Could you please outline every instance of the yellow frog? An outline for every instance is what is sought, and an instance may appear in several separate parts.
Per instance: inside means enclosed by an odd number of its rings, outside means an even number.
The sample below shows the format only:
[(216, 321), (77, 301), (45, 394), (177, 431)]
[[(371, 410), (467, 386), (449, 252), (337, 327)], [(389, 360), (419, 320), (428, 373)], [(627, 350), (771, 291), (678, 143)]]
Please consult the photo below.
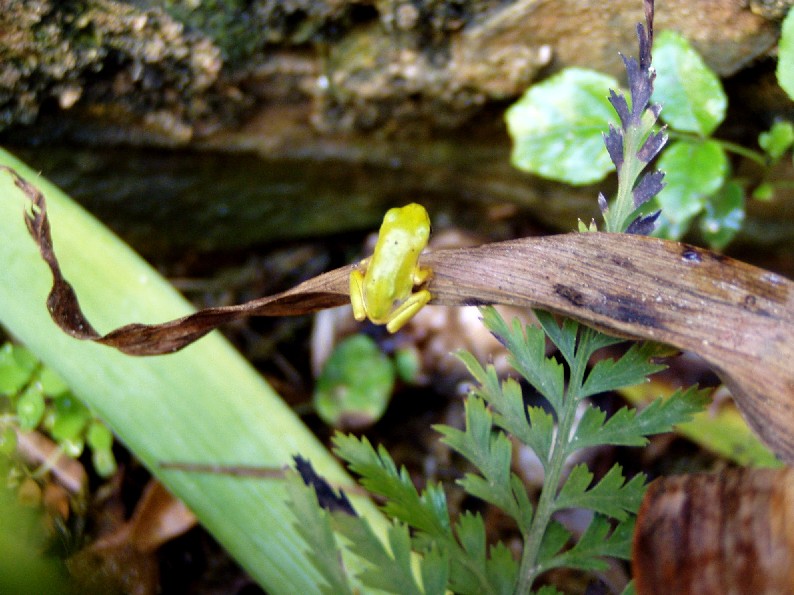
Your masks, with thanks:
[(373, 255), (361, 261), (358, 266), (350, 275), (350, 297), (355, 319), (361, 321), (367, 318), (375, 324), (385, 324), (388, 331), (394, 334), (432, 298), (430, 292), (424, 289), (414, 292), (414, 287), (427, 281), (432, 271), (418, 266), (419, 255), (428, 243), (430, 231), (430, 219), (424, 207), (414, 202), (403, 207), (390, 209), (386, 214), (380, 229)]

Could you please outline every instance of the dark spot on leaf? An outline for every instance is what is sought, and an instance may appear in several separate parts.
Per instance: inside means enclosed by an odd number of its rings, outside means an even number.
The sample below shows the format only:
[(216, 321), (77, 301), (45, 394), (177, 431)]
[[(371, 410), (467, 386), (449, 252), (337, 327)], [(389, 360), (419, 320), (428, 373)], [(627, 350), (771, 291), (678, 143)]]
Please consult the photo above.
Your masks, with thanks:
[(628, 271), (632, 271), (636, 270), (636, 268), (631, 260), (627, 258), (614, 255), (609, 256), (611, 262), (620, 267)]
[(584, 295), (579, 291), (573, 287), (561, 284), (555, 284), (554, 289), (555, 293), (572, 304), (579, 307), (584, 307), (587, 305), (587, 301)]
[(702, 257), (700, 252), (698, 249), (691, 246), (684, 245), (684, 249), (682, 252), (682, 259), (689, 262), (693, 262), (698, 263), (702, 262)]
[(314, 469), (310, 462), (299, 455), (293, 457), (297, 471), (306, 485), (314, 487), (318, 500), (319, 505), (323, 508), (331, 512), (339, 511), (356, 517), (357, 515), (348, 498), (340, 488), (337, 493), (331, 486), (328, 481), (319, 475)]
[(744, 309), (757, 315), (768, 317), (772, 316), (770, 312), (765, 309), (758, 303), (758, 299), (755, 295), (751, 294), (747, 294), (744, 298), (740, 303), (740, 307)]
[(621, 294), (622, 295), (607, 295), (606, 303), (592, 309), (596, 312), (618, 321), (634, 324), (649, 328), (664, 328), (664, 326), (656, 314), (646, 306), (646, 303), (638, 299)]

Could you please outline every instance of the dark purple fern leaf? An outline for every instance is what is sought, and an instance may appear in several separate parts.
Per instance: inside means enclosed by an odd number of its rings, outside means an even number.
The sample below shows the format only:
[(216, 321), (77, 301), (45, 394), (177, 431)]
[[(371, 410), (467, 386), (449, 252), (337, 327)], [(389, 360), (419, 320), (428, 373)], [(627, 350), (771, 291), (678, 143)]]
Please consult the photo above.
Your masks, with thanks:
[(609, 132), (603, 135), (606, 148), (610, 157), (616, 168), (619, 170), (623, 163), (623, 155), (624, 151), (623, 138), (623, 131), (617, 128), (610, 123), (609, 126)]
[(645, 163), (649, 163), (661, 150), (668, 140), (668, 136), (666, 133), (666, 127), (662, 127), (658, 132), (649, 134), (642, 147), (638, 150), (637, 155), (638, 159)]
[(626, 233), (636, 235), (648, 235), (654, 231), (655, 227), (656, 221), (661, 213), (661, 209), (647, 215), (643, 215), (639, 216), (630, 223), (626, 230)]
[(660, 192), (665, 185), (663, 181), (664, 173), (657, 170), (644, 175), (636, 185), (632, 191), (634, 208), (637, 208), (648, 201)]

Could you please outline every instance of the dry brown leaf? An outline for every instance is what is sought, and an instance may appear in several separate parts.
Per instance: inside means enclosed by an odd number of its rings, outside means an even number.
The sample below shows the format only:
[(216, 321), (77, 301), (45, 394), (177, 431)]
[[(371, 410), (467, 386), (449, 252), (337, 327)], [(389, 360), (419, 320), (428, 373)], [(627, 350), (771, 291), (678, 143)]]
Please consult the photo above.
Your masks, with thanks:
[(736, 469), (717, 474), (697, 474), (664, 478), (654, 481), (649, 487), (638, 514), (633, 543), (633, 570), (636, 590), (639, 595), (695, 594), (702, 595), (734, 593), (782, 595), (794, 592), (794, 470)]
[(197, 524), (195, 516), (181, 501), (175, 498), (156, 479), (150, 479), (130, 519), (126, 522), (120, 519), (95, 541), (68, 560), (73, 576), (91, 592), (110, 592), (116, 589), (120, 592), (136, 595), (150, 595), (158, 592), (160, 583), (156, 550), (165, 543), (185, 533)]
[[(547, 309), (620, 336), (661, 342), (700, 355), (720, 376), (732, 392), (746, 419), (765, 443), (787, 462), (794, 461), (794, 283), (778, 275), (707, 250), (676, 242), (628, 234), (576, 233), (487, 244), (480, 247), (433, 251), (422, 255), (421, 266), (432, 268), (433, 276), (426, 286), (434, 296), (431, 303), (450, 306), (500, 304)], [(100, 336), (80, 311), (75, 293), (63, 277), (53, 250), (44, 197), (35, 187), (9, 170), (35, 207), (26, 217), (27, 225), (55, 279), (47, 304), (55, 323), (75, 338), (97, 341), (133, 355), (155, 355), (179, 350), (222, 324), (246, 316), (282, 316), (303, 314), (348, 303), (348, 279), (352, 264), (309, 280), (288, 291), (235, 306), (205, 309), (184, 318), (159, 324), (130, 324)]]

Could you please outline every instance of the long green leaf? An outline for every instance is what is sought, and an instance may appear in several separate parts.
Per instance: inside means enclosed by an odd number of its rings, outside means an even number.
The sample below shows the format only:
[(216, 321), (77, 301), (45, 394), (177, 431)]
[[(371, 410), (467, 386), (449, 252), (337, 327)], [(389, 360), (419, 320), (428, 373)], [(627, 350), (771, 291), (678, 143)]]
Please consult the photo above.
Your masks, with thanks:
[[(0, 322), (67, 381), (72, 390), (105, 420), (120, 438), (175, 495), (184, 500), (200, 520), (242, 565), (271, 593), (314, 592), (317, 578), (305, 556), (302, 542), (291, 526), (291, 516), (285, 504), (285, 487), (282, 480), (245, 478), (161, 469), (159, 463), (181, 461), (236, 465), (284, 466), (296, 452), (306, 457), (329, 481), (345, 483), (346, 476), (330, 455), (244, 359), (217, 332), (176, 354), (146, 358), (128, 357), (104, 346), (76, 340), (62, 333), (50, 319), (45, 303), (52, 279), (23, 223), (24, 200), (8, 174), (0, 174)], [(0, 163), (13, 168), (44, 193), (48, 202), (54, 243), (66, 277), (73, 283), (85, 312), (101, 333), (128, 322), (159, 322), (190, 312), (190, 306), (167, 282), (102, 225), (13, 156), (0, 149)], [(380, 518), (372, 506), (358, 500), (356, 507), (383, 528)]]

